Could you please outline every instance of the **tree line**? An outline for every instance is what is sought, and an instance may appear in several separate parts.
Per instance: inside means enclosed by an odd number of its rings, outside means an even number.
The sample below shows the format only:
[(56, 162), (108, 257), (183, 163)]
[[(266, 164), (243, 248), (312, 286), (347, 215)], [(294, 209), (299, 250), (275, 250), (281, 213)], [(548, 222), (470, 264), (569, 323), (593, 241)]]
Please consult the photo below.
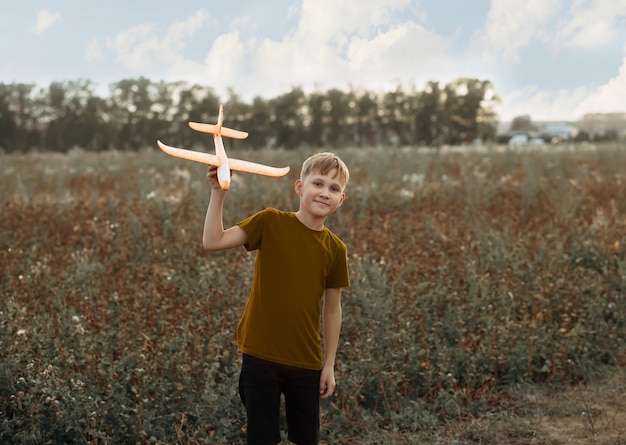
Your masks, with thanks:
[(188, 129), (187, 121), (215, 123), (220, 103), (225, 105), (225, 126), (250, 132), (248, 139), (231, 142), (241, 147), (281, 147), (289, 149), (305, 145), (323, 147), (351, 147), (462, 144), (477, 140), (494, 140), (496, 133), (497, 116), (493, 109), (498, 100), (492, 84), (485, 80), (461, 78), (444, 85), (435, 81), (428, 82), (424, 89), (407, 91), (399, 86), (393, 91), (378, 94), (371, 91), (352, 89), (346, 92), (338, 89), (305, 93), (300, 86), (275, 98), (267, 99), (257, 96), (250, 102), (244, 101), (231, 89), (225, 98), (219, 97), (211, 87), (181, 82), (157, 82), (141, 77), (122, 80), (109, 85), (109, 95), (104, 97), (96, 93), (96, 85), (88, 80), (53, 82), (46, 88), (24, 83), (0, 84), (0, 148), (6, 152), (26, 152), (32, 150), (47, 150), (63, 152), (75, 147), (90, 151), (116, 150), (135, 150), (155, 145), (156, 138), (190, 148), (198, 144), (206, 144), (206, 136)]

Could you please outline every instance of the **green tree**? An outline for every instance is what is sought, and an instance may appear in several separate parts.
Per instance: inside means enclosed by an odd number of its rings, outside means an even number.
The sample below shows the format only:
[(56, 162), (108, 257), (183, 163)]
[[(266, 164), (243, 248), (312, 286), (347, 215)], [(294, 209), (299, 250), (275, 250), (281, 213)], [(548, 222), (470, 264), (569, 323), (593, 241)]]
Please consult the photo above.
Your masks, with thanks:
[(304, 124), (306, 128), (307, 142), (313, 146), (318, 147), (325, 146), (327, 139), (327, 129), (326, 125), (328, 121), (327, 115), (330, 110), (330, 102), (325, 94), (320, 92), (314, 92), (308, 96), (308, 102), (307, 113)]
[(353, 110), (355, 106), (354, 94), (351, 92), (346, 93), (338, 89), (331, 89), (326, 93), (328, 104), (328, 111), (326, 115), (326, 143), (333, 147), (345, 146), (354, 144), (355, 139), (354, 134), (354, 127), (356, 119), (353, 116)]
[(530, 132), (537, 131), (537, 127), (533, 123), (531, 117), (528, 115), (521, 115), (513, 118), (510, 129), (511, 132), (516, 132), (525, 133)]
[(272, 132), (276, 139), (276, 146), (292, 149), (296, 148), (305, 142), (306, 134), (304, 126), (304, 121), (306, 98), (302, 88), (298, 87), (270, 101), (272, 113), (270, 120), (272, 128)]
[(10, 152), (25, 152), (40, 145), (39, 136), (40, 123), (37, 121), (35, 113), (37, 110), (37, 98), (34, 84), (14, 83), (4, 88), (2, 99), (3, 117), (6, 112), (6, 117), (4, 120), (4, 127), (11, 132), (4, 138), (5, 149)]
[(126, 79), (115, 83), (110, 87), (115, 123), (118, 128), (117, 148), (136, 150), (148, 146), (152, 146), (161, 126), (166, 124), (167, 120), (159, 118), (161, 114), (167, 114), (166, 106), (162, 101), (161, 93), (164, 91), (162, 85), (156, 84), (144, 77), (136, 79)]
[(182, 146), (192, 148), (198, 145), (206, 147), (207, 143), (207, 135), (192, 131), (188, 125), (189, 121), (210, 123), (217, 122), (220, 99), (210, 88), (196, 84), (190, 86), (184, 83), (178, 83), (173, 93), (178, 97), (175, 108), (175, 114), (170, 127), (170, 137), (174, 137), (178, 144)]
[(444, 107), (446, 120), (446, 143), (453, 144), (467, 143), (476, 139), (495, 135), (495, 121), (496, 117), (492, 106), (497, 100), (490, 82), (476, 79), (460, 78), (446, 85), (444, 89), (445, 93)]
[(270, 143), (272, 136), (270, 123), (271, 117), (271, 108), (269, 102), (261, 97), (258, 96), (253, 99), (248, 120), (249, 130), (246, 129), (250, 134), (247, 141), (252, 147), (267, 147)]
[(292, 148), (304, 145), (338, 147), (352, 145), (365, 146), (426, 144), (431, 145), (467, 143), (477, 138), (488, 140), (494, 137), (497, 116), (493, 109), (498, 100), (490, 81), (461, 78), (442, 87), (438, 82), (429, 82), (423, 91), (404, 91), (401, 86), (380, 96), (370, 91), (332, 89), (307, 95), (298, 87), (285, 94), (268, 100), (257, 97), (250, 103), (243, 101), (234, 90), (228, 91), (225, 102), (209, 87), (178, 82), (154, 82), (142, 77), (137, 79), (125, 79), (110, 85), (110, 94), (105, 99), (96, 95), (92, 82), (85, 80), (51, 83), (48, 88), (37, 90), (33, 85), (23, 84), (0, 85), (0, 146), (9, 151), (24, 151), (38, 147), (62, 152), (76, 146), (90, 150), (121, 149), (136, 149), (155, 146), (155, 139), (161, 139), (190, 148), (207, 146), (207, 135), (190, 130), (187, 121), (216, 122), (220, 103), (225, 103), (225, 125), (249, 132), (249, 139), (231, 142), (239, 146), (275, 146)]
[(15, 141), (18, 131), (20, 130), (16, 122), (16, 118), (12, 109), (10, 98), (13, 89), (13, 85), (8, 85), (0, 82), (0, 149), (7, 151), (7, 152), (16, 151)]
[(52, 82), (47, 91), (47, 95), (40, 99), (42, 112), (40, 118), (44, 122), (48, 123), (42, 130), (42, 143), (45, 148), (55, 151), (65, 151), (73, 147), (78, 147), (95, 151), (109, 148), (107, 116), (107, 105), (105, 101), (95, 95), (92, 82), (87, 80), (59, 82)]
[(384, 94), (379, 113), (381, 117), (381, 126), (385, 140), (389, 142), (394, 146), (405, 144), (404, 131), (406, 124), (406, 118), (409, 116), (404, 113), (404, 105), (407, 99), (406, 94), (399, 85), (395, 90)]
[(429, 81), (423, 92), (418, 95), (417, 105), (414, 116), (415, 142), (429, 146), (442, 144), (444, 131), (443, 126), (444, 122), (443, 115), (442, 98), (443, 94), (439, 82)]
[(368, 91), (354, 92), (355, 102), (356, 137), (358, 145), (366, 147), (378, 146), (380, 141), (380, 122), (378, 114), (378, 97), (373, 93)]

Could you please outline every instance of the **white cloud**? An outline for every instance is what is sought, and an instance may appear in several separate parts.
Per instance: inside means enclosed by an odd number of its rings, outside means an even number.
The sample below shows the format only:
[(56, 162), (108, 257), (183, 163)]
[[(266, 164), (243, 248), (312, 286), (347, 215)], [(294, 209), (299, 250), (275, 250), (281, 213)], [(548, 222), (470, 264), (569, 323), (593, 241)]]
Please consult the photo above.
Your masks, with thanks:
[(589, 49), (609, 43), (616, 35), (620, 19), (626, 18), (626, 1), (622, 0), (575, 0), (571, 6), (568, 15), (560, 21), (555, 39), (557, 44), (568, 47)]
[(36, 35), (40, 35), (49, 28), (55, 23), (61, 20), (61, 14), (58, 12), (53, 12), (46, 10), (42, 10), (38, 12), (36, 19), (36, 23), (33, 29), (33, 31)]
[[(264, 91), (264, 95), (280, 93), (294, 86), (300, 85), (309, 89), (315, 85), (324, 83), (332, 72), (334, 79), (343, 81), (346, 77), (346, 63), (337, 54), (331, 46), (313, 42), (301, 41), (293, 38), (278, 42), (266, 39), (261, 42), (252, 61), (253, 65), (252, 70), (256, 74), (248, 79), (254, 82), (254, 77), (258, 75), (262, 81), (269, 89)], [(259, 90), (263, 91), (262, 85), (257, 85)]]
[(239, 33), (231, 32), (216, 39), (206, 59), (210, 77), (210, 84), (221, 90), (231, 86), (246, 99), (258, 94), (267, 97), (276, 96), (295, 86), (302, 86), (306, 91), (316, 87), (331, 88), (345, 88), (351, 85), (372, 88), (390, 87), (398, 81), (424, 81), (441, 77), (452, 65), (445, 55), (451, 44), (451, 40), (432, 32), (413, 22), (403, 22), (394, 18), (394, 14), (411, 4), (406, 0), (364, 0), (357, 3), (344, 0), (304, 0), (297, 12), (297, 26), (280, 40), (262, 39), (241, 40)]
[(107, 47), (115, 53), (118, 59), (125, 68), (135, 71), (147, 70), (158, 59), (160, 52), (160, 41), (155, 35), (154, 29), (153, 25), (143, 24), (123, 31), (118, 34), (112, 39), (108, 39), (107, 43)]
[(194, 84), (211, 85), (210, 80), (210, 67), (202, 63), (187, 59), (182, 59), (166, 67), (166, 72), (162, 75), (163, 80), (172, 82), (185, 81)]
[[(573, 0), (568, 3), (558, 0), (493, 0), (484, 28), (475, 34), (472, 49), (481, 51), (491, 61), (498, 60), (498, 56), (502, 57), (501, 66), (520, 62), (520, 51), (533, 43), (541, 42), (557, 51), (563, 48), (578, 49), (591, 49), (609, 44), (618, 36), (619, 25), (626, 16), (626, 0)], [(502, 105), (499, 111), (501, 119), (509, 120), (516, 116), (528, 114), (535, 120), (575, 120), (590, 112), (607, 112), (624, 110), (626, 102), (626, 47), (625, 58), (619, 73), (605, 84), (595, 87), (589, 84), (569, 89), (544, 90), (534, 85), (525, 85), (502, 95)]]
[(394, 12), (410, 4), (409, 0), (361, 0), (357, 2), (350, 0), (303, 0), (297, 32), (299, 40), (310, 39), (318, 43), (334, 41), (338, 45), (346, 42), (346, 34), (356, 33), (363, 36), (371, 34), (371, 31), (382, 26), (391, 25)]
[(590, 94), (590, 90), (586, 87), (581, 87), (571, 90), (562, 89), (555, 91), (545, 91), (540, 89), (535, 85), (527, 85), (502, 96), (502, 102), (503, 106), (497, 110), (502, 121), (511, 121), (515, 116), (528, 115), (535, 121), (570, 120), (575, 120), (579, 117), (574, 110), (578, 107), (583, 100)]
[(381, 32), (371, 38), (353, 38), (348, 48), (350, 78), (360, 80), (366, 84), (371, 83), (379, 79), (412, 81), (422, 83), (428, 80), (443, 80), (453, 69), (453, 65), (446, 54), (452, 44), (451, 40), (426, 30), (422, 26), (409, 22), (398, 25), (386, 32)]
[(618, 74), (605, 84), (595, 88), (587, 86), (583, 86), (569, 90), (563, 89), (556, 91), (544, 91), (533, 85), (526, 86), (503, 96), (502, 104), (506, 106), (499, 110), (501, 119), (505, 121), (510, 120), (514, 117), (527, 114), (531, 116), (533, 120), (578, 120), (588, 113), (624, 112), (626, 101), (626, 44), (624, 50), (624, 59)]
[(164, 37), (160, 37), (159, 31), (154, 25), (148, 24), (139, 25), (120, 32), (113, 38), (107, 39), (107, 48), (113, 51), (124, 67), (137, 72), (144, 72), (163, 63), (172, 64), (183, 60), (182, 52), (186, 45), (186, 40), (203, 26), (208, 17), (206, 11), (200, 10), (183, 22), (175, 22), (169, 28)]
[(178, 58), (177, 55), (186, 47), (186, 40), (193, 36), (195, 32), (203, 27), (207, 21), (209, 16), (205, 10), (199, 10), (185, 21), (173, 23), (170, 27), (162, 42), (162, 48), (168, 53), (170, 57)]
[(207, 80), (209, 84), (216, 85), (236, 85), (246, 69), (246, 60), (250, 55), (244, 44), (240, 41), (239, 31), (234, 31), (221, 35), (215, 40), (211, 49), (205, 58), (205, 62), (207, 69)]
[(507, 62), (520, 62), (519, 51), (534, 42), (539, 41), (560, 48), (564, 47), (589, 49), (609, 43), (616, 36), (618, 27), (626, 16), (626, 0), (573, 0), (568, 3), (561, 0), (492, 0), (484, 27), (474, 35), (474, 47), (486, 56), (503, 56)]
[(624, 112), (626, 108), (626, 43), (624, 49), (624, 58), (618, 74), (607, 82), (606, 84), (601, 86), (592, 92), (575, 108), (578, 115), (584, 115), (585, 113), (604, 112)]
[(91, 63), (96, 62), (103, 60), (104, 56), (104, 50), (102, 46), (98, 40), (93, 39), (88, 45), (86, 49), (86, 54), (85, 54), (87, 62)]
[(507, 62), (520, 62), (519, 50), (528, 45), (535, 40), (546, 40), (546, 29), (551, 30), (554, 25), (554, 17), (562, 7), (562, 0), (492, 0), (484, 28), (476, 33), (473, 39), (473, 46), (486, 57), (502, 55)]

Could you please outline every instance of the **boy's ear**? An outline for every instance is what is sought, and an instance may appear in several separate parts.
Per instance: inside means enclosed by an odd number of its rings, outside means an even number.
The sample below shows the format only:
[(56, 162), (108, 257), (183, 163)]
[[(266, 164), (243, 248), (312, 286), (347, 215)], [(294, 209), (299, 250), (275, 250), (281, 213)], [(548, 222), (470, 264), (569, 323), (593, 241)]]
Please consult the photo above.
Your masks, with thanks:
[(294, 184), (294, 188), (297, 195), (301, 195), (302, 183), (301, 179), (297, 179)]

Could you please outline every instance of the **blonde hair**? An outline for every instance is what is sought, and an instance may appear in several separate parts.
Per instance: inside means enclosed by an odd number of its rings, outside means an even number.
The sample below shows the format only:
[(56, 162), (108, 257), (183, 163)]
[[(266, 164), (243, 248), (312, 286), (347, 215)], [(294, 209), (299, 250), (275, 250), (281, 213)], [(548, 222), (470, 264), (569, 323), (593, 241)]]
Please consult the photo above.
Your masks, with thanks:
[(326, 175), (334, 169), (336, 169), (342, 186), (345, 187), (349, 180), (349, 171), (345, 163), (336, 155), (330, 152), (320, 152), (311, 156), (305, 160), (302, 166), (300, 177), (302, 179), (312, 173), (317, 173), (322, 175)]

